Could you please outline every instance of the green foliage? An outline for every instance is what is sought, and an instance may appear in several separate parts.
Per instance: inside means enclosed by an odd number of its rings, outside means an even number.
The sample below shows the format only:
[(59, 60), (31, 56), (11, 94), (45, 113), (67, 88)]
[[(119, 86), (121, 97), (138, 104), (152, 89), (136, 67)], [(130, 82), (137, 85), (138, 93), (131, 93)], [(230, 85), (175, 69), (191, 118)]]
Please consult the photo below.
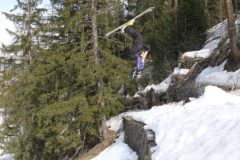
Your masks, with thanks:
[[(154, 11), (146, 15), (140, 19), (137, 23), (137, 27), (144, 37), (144, 44), (151, 44), (151, 56), (152, 54), (154, 68), (153, 73), (153, 77), (152, 77), (155, 82), (159, 82), (163, 79), (168, 75), (175, 64), (177, 57), (175, 35), (174, 20), (172, 15), (170, 2), (165, 0), (161, 0), (155, 1), (157, 0), (139, 1), (135, 1), (136, 12), (140, 12), (146, 9), (146, 8), (154, 6), (155, 7)], [(170, 64), (168, 63), (171, 62), (170, 68), (166, 68), (166, 63)]]
[(9, 34), (13, 36), (13, 42), (12, 44), (7, 46), (3, 46), (3, 51), (7, 53), (22, 54), (26, 59), (25, 63), (26, 62), (31, 63), (32, 58), (33, 58), (40, 46), (39, 45), (39, 41), (38, 36), (41, 32), (42, 20), (41, 18), (43, 14), (46, 10), (42, 8), (38, 8), (38, 6), (41, 1), (42, 0), (37, 0), (33, 1), (29, 0), (18, 0), (13, 10), (11, 10), (11, 13), (4, 13), (5, 16), (14, 23), (16, 27), (16, 31), (7, 30)]
[[(207, 17), (207, 21), (208, 27), (211, 27), (224, 20), (227, 17), (225, 16), (226, 12), (225, 7), (224, 0), (210, 0), (212, 1), (207, 1), (205, 9), (206, 11)], [(233, 2), (234, 7), (236, 3)]]
[(183, 51), (196, 50), (201, 48), (201, 44), (205, 41), (205, 36), (206, 36), (205, 32), (207, 28), (207, 18), (206, 13), (204, 7), (204, 0), (197, 0), (199, 1), (193, 0), (180, 0), (179, 4), (178, 23), (178, 32), (179, 50), (183, 52)]
[(155, 81), (159, 82), (172, 72), (173, 67), (177, 66), (177, 61), (180, 52), (191, 50), (198, 49), (200, 48), (205, 39), (205, 32), (207, 28), (207, 19), (204, 6), (204, 0), (197, 0), (178, 0), (177, 12), (174, 11), (174, 1), (168, 0), (153, 0), (143, 1), (137, 0), (135, 1), (131, 1), (133, 6), (131, 9), (135, 6), (136, 12), (140, 12), (149, 7), (153, 6), (155, 7), (154, 12), (145, 16), (139, 20), (137, 24), (137, 28), (141, 31), (144, 37), (145, 44), (150, 44), (152, 48), (151, 52), (153, 59), (154, 64), (153, 77)]
[[(9, 86), (5, 86), (3, 90), (4, 94), (0, 103), (4, 108), (4, 121), (1, 132), (1, 141), (4, 145), (4, 148), (7, 152), (14, 153), (16, 159), (61, 159), (67, 155), (71, 156), (77, 147), (81, 146), (82, 150), (94, 146), (100, 139), (100, 133), (101, 123), (104, 119), (116, 114), (122, 110), (122, 105), (117, 98), (117, 92), (121, 85), (128, 82), (130, 77), (129, 74), (130, 66), (128, 62), (119, 58), (111, 53), (113, 41), (118, 37), (114, 37), (108, 41), (101, 38), (98, 39), (100, 64), (95, 64), (92, 48), (92, 35), (91, 16), (92, 12), (88, 1), (82, 1), (82, 2), (70, 0), (64, 1), (56, 0), (51, 2), (55, 13), (46, 23), (45, 21), (41, 29), (46, 33), (52, 34), (38, 34), (40, 46), (33, 52), (35, 55), (30, 64), (16, 70), (7, 71), (4, 81), (11, 81)], [(108, 28), (108, 24), (112, 25), (114, 23), (108, 13), (103, 12), (98, 20), (99, 37), (103, 37), (103, 35)], [(99, 1), (98, 9), (104, 11), (107, 4)], [(98, 82), (101, 78), (103, 85), (99, 89)], [(35, 39), (28, 39), (32, 42)], [(19, 49), (25, 49), (21, 47)]]
[[(95, 0), (97, 11), (98, 51), (99, 63), (96, 62), (96, 56), (93, 51), (92, 15), (96, 13), (91, 8), (91, 1), (85, 0), (51, 0), (51, 11), (47, 17), (42, 16), (43, 9), (38, 9), (38, 1), (24, 0), (19, 2), (16, 8), (22, 11), (20, 15), (4, 13), (7, 17), (16, 23), (18, 29), (16, 33), (11, 32), (15, 39), (14, 43), (4, 48), (4, 52), (22, 53), (29, 63), (23, 63), (21, 68), (13, 68), (5, 73), (2, 83), (2, 92), (1, 103), (4, 119), (0, 133), (0, 138), (4, 150), (14, 154), (16, 159), (63, 159), (66, 155), (70, 156), (74, 154), (76, 148), (81, 146), (82, 150), (90, 148), (100, 141), (102, 136), (100, 131), (104, 120), (122, 111), (122, 105), (117, 97), (117, 92), (123, 83), (130, 94), (134, 94), (136, 82), (130, 79), (131, 68), (134, 64), (127, 50), (131, 45), (131, 40), (126, 36), (118, 32), (108, 38), (104, 38), (104, 34), (127, 20), (123, 13), (123, 6), (119, 0)], [(129, 7), (133, 14), (139, 13), (149, 7), (154, 6), (155, 10), (136, 21), (135, 26), (143, 35), (145, 44), (151, 44), (154, 68), (153, 79), (158, 82), (167, 76), (176, 65), (179, 51), (199, 48), (204, 39), (204, 33), (207, 21), (205, 15), (206, 11), (202, 0), (179, 0), (177, 25), (174, 16), (172, 0), (150, 0), (146, 1), (132, 0)], [(30, 6), (32, 11), (26, 10)], [(148, 83), (144, 80), (144, 84)]]

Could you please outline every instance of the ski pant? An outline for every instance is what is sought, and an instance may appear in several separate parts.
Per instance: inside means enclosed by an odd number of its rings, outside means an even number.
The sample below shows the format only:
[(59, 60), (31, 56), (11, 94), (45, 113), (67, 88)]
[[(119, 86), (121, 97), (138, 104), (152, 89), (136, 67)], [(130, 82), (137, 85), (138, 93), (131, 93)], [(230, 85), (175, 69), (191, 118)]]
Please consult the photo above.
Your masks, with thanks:
[(131, 38), (132, 36), (133, 41), (132, 48), (131, 46), (130, 52), (131, 52), (133, 56), (138, 53), (142, 51), (143, 49), (143, 38), (141, 34), (135, 30), (133, 26), (129, 26), (125, 29), (125, 33), (127, 33)]
[(138, 71), (142, 71), (144, 67), (144, 63), (141, 56), (142, 55), (136, 54), (135, 53), (134, 57), (136, 64), (136, 70)]

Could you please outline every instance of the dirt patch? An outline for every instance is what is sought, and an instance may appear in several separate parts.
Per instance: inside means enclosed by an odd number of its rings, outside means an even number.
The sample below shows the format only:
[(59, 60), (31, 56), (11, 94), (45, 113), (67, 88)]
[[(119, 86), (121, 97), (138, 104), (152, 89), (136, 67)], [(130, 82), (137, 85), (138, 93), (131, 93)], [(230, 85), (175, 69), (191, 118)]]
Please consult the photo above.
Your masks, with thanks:
[(107, 135), (108, 135), (106, 140), (105, 140), (99, 144), (94, 147), (90, 150), (81, 154), (81, 155), (76, 158), (72, 159), (73, 160), (89, 160), (95, 157), (101, 152), (113, 143), (113, 142), (117, 136), (116, 132), (112, 131), (108, 131)]

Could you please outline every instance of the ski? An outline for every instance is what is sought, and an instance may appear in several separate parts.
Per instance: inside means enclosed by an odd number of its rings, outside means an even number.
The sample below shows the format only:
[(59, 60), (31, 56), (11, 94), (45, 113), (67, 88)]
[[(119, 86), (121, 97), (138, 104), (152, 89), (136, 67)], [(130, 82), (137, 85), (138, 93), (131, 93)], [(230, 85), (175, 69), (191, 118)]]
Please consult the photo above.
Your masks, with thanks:
[(139, 18), (148, 13), (153, 11), (154, 7), (151, 7), (147, 9), (139, 14), (135, 17), (130, 20), (122, 25), (111, 31), (106, 34), (105, 37), (107, 37), (114, 33), (115, 32), (123, 28), (129, 21), (138, 19)]

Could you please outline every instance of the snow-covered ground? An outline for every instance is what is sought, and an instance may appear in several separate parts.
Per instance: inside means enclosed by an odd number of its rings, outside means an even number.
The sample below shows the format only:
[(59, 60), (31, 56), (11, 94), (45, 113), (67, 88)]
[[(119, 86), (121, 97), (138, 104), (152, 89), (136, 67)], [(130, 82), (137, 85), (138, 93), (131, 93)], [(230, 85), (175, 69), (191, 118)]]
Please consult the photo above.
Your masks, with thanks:
[(117, 140), (116, 138), (116, 142), (102, 152), (96, 157), (91, 160), (137, 160), (138, 157), (136, 153), (131, 150), (128, 146), (128, 145), (123, 142), (124, 140), (124, 134), (123, 132)]
[(237, 86), (239, 89), (240, 85), (240, 70), (238, 70), (234, 72), (230, 72), (224, 71), (224, 65), (226, 64), (226, 60), (224, 63), (219, 66), (211, 67), (209, 67), (203, 70), (199, 76), (197, 77), (196, 82), (200, 84), (209, 84), (213, 85), (222, 86), (235, 89)]
[[(184, 105), (181, 103), (173, 103), (161, 106), (156, 106), (151, 109), (146, 111), (132, 112), (125, 113), (113, 118), (107, 122), (111, 129), (116, 130), (121, 129), (121, 117), (126, 115), (131, 116), (136, 120), (146, 123), (145, 129), (152, 129), (155, 133), (157, 146), (152, 149), (152, 160), (227, 160), (225, 159), (233, 160), (240, 160), (240, 154), (240, 96), (228, 93), (219, 88), (211, 86), (206, 87), (204, 95)], [(137, 160), (134, 152), (126, 146), (124, 145), (123, 141), (114, 143), (93, 160)]]

